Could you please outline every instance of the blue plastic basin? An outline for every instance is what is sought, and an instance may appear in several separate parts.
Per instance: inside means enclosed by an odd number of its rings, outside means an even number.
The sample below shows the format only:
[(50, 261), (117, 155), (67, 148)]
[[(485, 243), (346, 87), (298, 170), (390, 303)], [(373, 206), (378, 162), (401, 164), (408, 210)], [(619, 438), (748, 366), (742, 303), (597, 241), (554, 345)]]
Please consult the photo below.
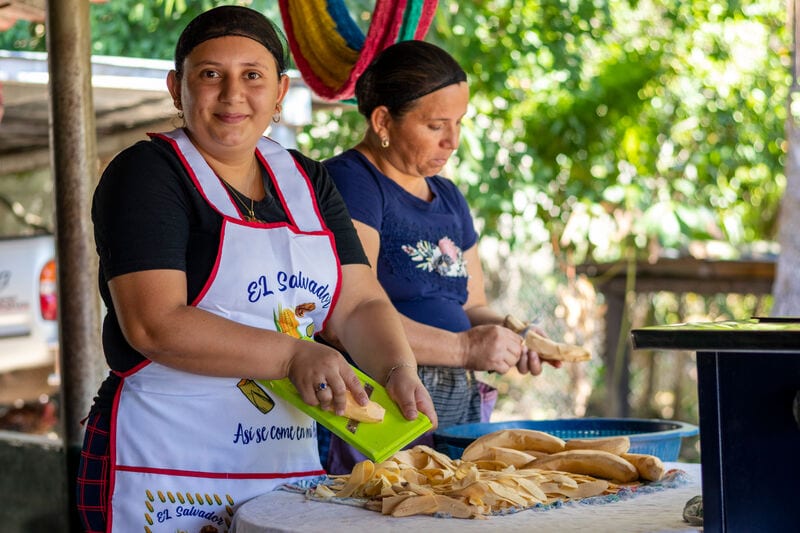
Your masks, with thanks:
[(699, 432), (697, 426), (679, 421), (651, 419), (613, 418), (576, 418), (539, 421), (526, 420), (486, 423), (461, 424), (437, 430), (434, 434), (435, 447), (454, 459), (459, 459), (464, 449), (478, 437), (500, 430), (520, 428), (542, 431), (566, 440), (573, 438), (594, 438), (623, 435), (628, 436), (631, 442), (630, 453), (640, 453), (658, 456), (662, 461), (676, 461), (679, 455), (682, 437), (694, 436)]

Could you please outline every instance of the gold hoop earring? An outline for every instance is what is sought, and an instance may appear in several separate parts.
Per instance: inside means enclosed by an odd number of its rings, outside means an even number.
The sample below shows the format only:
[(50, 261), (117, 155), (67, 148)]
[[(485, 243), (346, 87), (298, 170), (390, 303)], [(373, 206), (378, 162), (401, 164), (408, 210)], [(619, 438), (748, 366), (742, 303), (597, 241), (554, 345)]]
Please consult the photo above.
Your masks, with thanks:
[(390, 143), (389, 144), (389, 139), (386, 137), (385, 137), (381, 139), (381, 147), (384, 148), (384, 149), (389, 147)]
[(279, 110), (278, 112), (273, 115), (272, 120), (273, 123), (279, 123), (281, 119), (281, 114)]

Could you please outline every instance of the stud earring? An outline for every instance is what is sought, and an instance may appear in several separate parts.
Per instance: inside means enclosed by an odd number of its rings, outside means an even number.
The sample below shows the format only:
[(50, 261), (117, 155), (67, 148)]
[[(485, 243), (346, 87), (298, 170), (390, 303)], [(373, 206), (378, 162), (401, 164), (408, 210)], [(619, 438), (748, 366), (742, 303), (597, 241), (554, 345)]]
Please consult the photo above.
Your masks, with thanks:
[(381, 139), (381, 147), (385, 149), (386, 148), (388, 148), (390, 144), (389, 141), (388, 137), (385, 137)]

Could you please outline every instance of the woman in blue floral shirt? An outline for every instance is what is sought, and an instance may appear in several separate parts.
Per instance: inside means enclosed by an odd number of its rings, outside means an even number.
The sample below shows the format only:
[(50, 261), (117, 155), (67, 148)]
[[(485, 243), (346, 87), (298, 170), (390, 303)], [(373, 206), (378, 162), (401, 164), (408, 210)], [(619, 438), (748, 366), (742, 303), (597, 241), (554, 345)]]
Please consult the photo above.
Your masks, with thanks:
[[(488, 307), (477, 244), (478, 238), (466, 200), (452, 181), (438, 175), (458, 145), (461, 122), (467, 111), (469, 92), (465, 72), (445, 50), (424, 41), (404, 41), (386, 48), (363, 73), (355, 86), (359, 111), (368, 121), (364, 139), (356, 146), (324, 163), (344, 198), (373, 269), (399, 313), (417, 360), (419, 375), (432, 396), (441, 427), (488, 420), (497, 392), (475, 379), (474, 371), (508, 372), (511, 368), (537, 376), (543, 370), (538, 355), (524, 347), (518, 334), (502, 326), (504, 317)], [(329, 473), (348, 473), (359, 456), (333, 437), (328, 466)]]

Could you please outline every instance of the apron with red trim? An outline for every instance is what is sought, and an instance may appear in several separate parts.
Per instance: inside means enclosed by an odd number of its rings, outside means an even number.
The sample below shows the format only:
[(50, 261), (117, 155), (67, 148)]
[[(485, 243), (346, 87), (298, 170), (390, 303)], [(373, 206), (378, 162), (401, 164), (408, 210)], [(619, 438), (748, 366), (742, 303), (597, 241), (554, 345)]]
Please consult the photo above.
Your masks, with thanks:
[[(124, 375), (115, 401), (111, 432), (111, 507), (109, 530), (115, 532), (227, 532), (235, 509), (246, 500), (286, 483), (324, 474), (317, 453), (316, 422), (252, 380), (212, 377), (188, 373), (148, 361)], [(193, 305), (237, 322), (310, 340), (314, 332), (321, 330), (337, 299), (341, 272), (332, 236), (323, 223), (309, 180), (286, 150), (267, 138), (261, 140), (255, 153), (268, 171), (290, 223), (245, 222), (232, 197), (181, 129), (160, 136), (171, 143), (197, 187), (212, 208), (223, 216), (219, 252), (211, 275)], [(263, 348), (264, 365), (269, 365), (269, 346)]]

